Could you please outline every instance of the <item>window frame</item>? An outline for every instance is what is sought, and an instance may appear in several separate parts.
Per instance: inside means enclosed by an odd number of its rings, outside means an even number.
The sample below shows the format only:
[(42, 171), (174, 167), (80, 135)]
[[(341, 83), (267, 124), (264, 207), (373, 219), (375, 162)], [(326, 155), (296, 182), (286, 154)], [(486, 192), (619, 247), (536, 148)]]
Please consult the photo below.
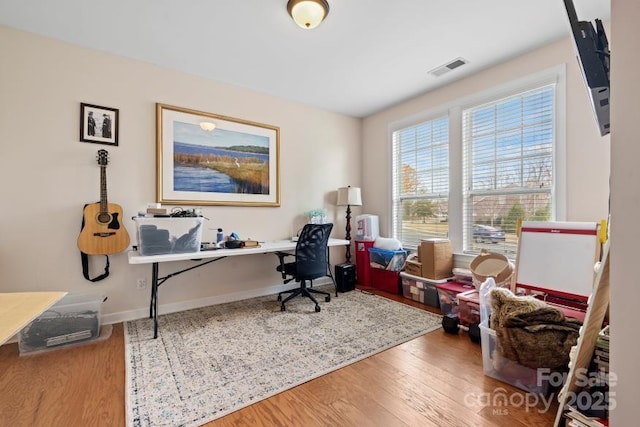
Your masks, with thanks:
[[(551, 205), (550, 220), (555, 220), (555, 202), (553, 198), (555, 170), (554, 163), (554, 149), (556, 142), (555, 128), (557, 112), (556, 103), (556, 83), (546, 83), (533, 86), (525, 90), (519, 90), (511, 93), (505, 97), (497, 98), (485, 103), (476, 104), (462, 109), (463, 132), (462, 147), (464, 155), (462, 164), (463, 172), (463, 248), (466, 253), (477, 254), (479, 249), (474, 245), (474, 235), (476, 223), (474, 215), (481, 206), (475, 206), (473, 198), (494, 197), (510, 198), (516, 195), (519, 199), (524, 195), (534, 196), (538, 194), (548, 195)], [(494, 181), (501, 177), (499, 170), (500, 166), (505, 164), (505, 156), (510, 157), (508, 161), (514, 161), (521, 166), (529, 160), (540, 157), (540, 152), (532, 151), (520, 152), (514, 156), (496, 149), (501, 136), (508, 132), (525, 139), (521, 132), (529, 130), (539, 130), (547, 124), (551, 124), (551, 151), (542, 153), (543, 158), (551, 160), (551, 184), (543, 189), (527, 187), (524, 183), (524, 171), (520, 170), (519, 181), (514, 188), (503, 187)], [(527, 123), (521, 103), (536, 93), (543, 95), (550, 92), (551, 96), (550, 102), (551, 114), (547, 120), (532, 125)], [(511, 129), (499, 128), (498, 113), (500, 105), (517, 101), (517, 107), (521, 115)], [(484, 166), (493, 170), (494, 183), (488, 188), (481, 184), (475, 185), (484, 179), (481, 170)], [(502, 240), (503, 246), (489, 250), (515, 256), (517, 247)], [(478, 126), (491, 128), (480, 130), (480, 134), (474, 136), (471, 131)], [(474, 153), (490, 156), (476, 159), (480, 163), (474, 163)], [(473, 117), (480, 113), (480, 120), (474, 122)], [(482, 117), (489, 111), (490, 117)], [(477, 226), (484, 225), (478, 221)], [(546, 102), (538, 106), (550, 104)]]
[[(392, 235), (398, 237), (401, 227), (397, 227), (401, 221), (397, 217), (401, 210), (399, 204), (396, 200), (396, 191), (400, 184), (395, 181), (395, 177), (402, 179), (403, 176), (397, 170), (399, 165), (395, 154), (402, 154), (394, 139), (394, 134), (410, 130), (415, 130), (422, 125), (429, 125), (431, 130), (438, 120), (446, 120), (447, 137), (450, 128), (448, 112), (444, 111), (439, 114), (406, 126), (399, 128), (391, 133), (391, 172), (392, 176), (391, 197), (392, 204), (391, 209), (392, 224), (391, 225)], [(447, 141), (447, 162), (446, 167), (448, 176), (447, 179), (447, 192), (433, 192), (423, 195), (406, 196), (398, 195), (398, 199), (403, 200), (425, 200), (436, 201), (440, 199), (447, 199), (447, 206), (450, 189), (450, 154), (448, 153), (450, 146), (450, 136)], [(405, 246), (411, 249), (415, 246), (410, 244)], [(433, 138), (429, 138), (429, 143), (434, 143)], [(434, 235), (424, 235), (431, 237), (443, 237)], [(433, 174), (430, 178), (434, 178)]]
[(465, 258), (470, 261), (476, 254), (465, 252), (463, 170), (463, 110), (476, 106), (492, 102), (550, 84), (555, 84), (554, 101), (555, 105), (554, 128), (554, 142), (552, 159), (553, 171), (553, 181), (551, 193), (552, 205), (552, 221), (566, 221), (566, 64), (557, 66), (504, 83), (473, 94), (409, 116), (390, 123), (388, 127), (389, 191), (388, 228), (395, 238), (395, 204), (393, 199), (394, 181), (393, 133), (402, 129), (428, 121), (446, 114), (449, 118), (449, 187), (448, 214), (449, 236), (456, 257)]

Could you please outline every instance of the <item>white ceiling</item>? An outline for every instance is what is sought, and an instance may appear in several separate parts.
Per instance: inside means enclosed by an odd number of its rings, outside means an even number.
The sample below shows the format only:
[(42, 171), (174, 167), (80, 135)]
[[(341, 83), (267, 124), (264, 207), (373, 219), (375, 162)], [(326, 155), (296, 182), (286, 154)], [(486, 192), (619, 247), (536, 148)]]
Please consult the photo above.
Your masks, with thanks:
[[(330, 14), (320, 26), (312, 30), (303, 30), (293, 23), (286, 10), (287, 0), (114, 0), (106, 2), (79, 0), (0, 0), (0, 24), (224, 82), (356, 117), (363, 117), (407, 99), (434, 89), (569, 35), (569, 26), (563, 0), (330, 0)], [(573, 0), (579, 20), (610, 19), (610, 0)], [(427, 72), (459, 57), (465, 58), (469, 63), (438, 78)]]

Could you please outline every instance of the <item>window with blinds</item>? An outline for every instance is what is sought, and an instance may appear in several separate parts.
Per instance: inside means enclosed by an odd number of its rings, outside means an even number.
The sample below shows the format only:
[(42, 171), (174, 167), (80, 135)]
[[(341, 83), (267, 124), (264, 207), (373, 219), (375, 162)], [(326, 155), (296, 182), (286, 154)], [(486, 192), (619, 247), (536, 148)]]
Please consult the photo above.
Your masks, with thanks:
[(415, 248), (423, 238), (448, 236), (449, 159), (449, 118), (444, 116), (415, 125), (394, 131), (392, 135), (392, 152), (393, 208), (392, 214), (393, 222), (393, 234), (407, 248)]
[(554, 153), (555, 133), (555, 85), (551, 84), (491, 102), (462, 110), (463, 136), (463, 204), (464, 250), (476, 253), (482, 249), (514, 255), (517, 249), (516, 228), (518, 219), (529, 220), (552, 220), (553, 208)]

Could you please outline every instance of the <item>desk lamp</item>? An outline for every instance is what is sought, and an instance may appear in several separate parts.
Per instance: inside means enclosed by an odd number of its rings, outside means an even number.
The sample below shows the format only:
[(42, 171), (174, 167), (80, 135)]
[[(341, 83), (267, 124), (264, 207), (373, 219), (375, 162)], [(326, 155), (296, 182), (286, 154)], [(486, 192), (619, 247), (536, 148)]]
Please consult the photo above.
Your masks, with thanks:
[[(360, 188), (348, 186), (349, 187), (343, 187), (338, 189), (337, 202), (337, 206), (347, 206), (346, 213), (346, 234), (345, 238), (350, 241), (351, 239), (351, 226), (350, 222), (351, 218), (351, 206), (361, 206), (362, 204)], [(351, 245), (349, 244), (346, 248), (346, 263), (350, 263), (351, 258), (350, 249)]]

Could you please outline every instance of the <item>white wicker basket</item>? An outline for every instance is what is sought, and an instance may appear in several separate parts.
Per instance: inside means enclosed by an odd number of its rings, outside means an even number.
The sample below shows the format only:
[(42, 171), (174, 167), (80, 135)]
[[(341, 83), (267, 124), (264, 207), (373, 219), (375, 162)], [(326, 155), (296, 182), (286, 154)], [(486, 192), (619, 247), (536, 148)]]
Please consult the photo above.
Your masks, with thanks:
[(511, 280), (514, 270), (514, 265), (507, 257), (499, 253), (487, 252), (483, 252), (475, 257), (470, 264), (470, 269), (472, 274), (474, 286), (479, 289), (481, 284), (485, 282), (489, 277), (493, 277), (498, 287), (509, 287), (511, 284)]

